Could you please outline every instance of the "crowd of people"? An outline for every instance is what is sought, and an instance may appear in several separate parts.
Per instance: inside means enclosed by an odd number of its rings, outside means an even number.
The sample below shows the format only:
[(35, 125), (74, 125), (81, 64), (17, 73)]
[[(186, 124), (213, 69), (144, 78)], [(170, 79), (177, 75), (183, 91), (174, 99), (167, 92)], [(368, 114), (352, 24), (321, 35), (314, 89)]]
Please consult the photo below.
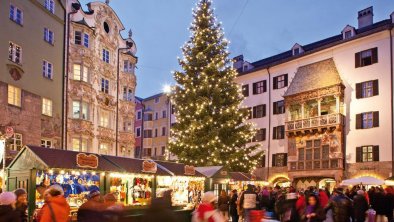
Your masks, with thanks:
[[(248, 185), (246, 190), (239, 192), (235, 190), (231, 191), (229, 196), (223, 189), (218, 197), (213, 191), (206, 192), (202, 197), (201, 202), (193, 213), (191, 222), (246, 222), (263, 221), (302, 222), (393, 222), (394, 198), (394, 190), (391, 186), (386, 188), (378, 187), (371, 187), (368, 191), (362, 186), (355, 186), (350, 189), (336, 188), (331, 192), (327, 189), (319, 189), (315, 187), (311, 187), (305, 190), (297, 190), (292, 187), (282, 188), (278, 186), (274, 187), (256, 187), (252, 185)], [(123, 216), (124, 206), (117, 202), (115, 195), (110, 193), (102, 196), (99, 191), (91, 191), (88, 195), (88, 201), (81, 205), (77, 213), (77, 220), (83, 222), (90, 221), (111, 222), (116, 221)], [(70, 208), (65, 198), (63, 189), (58, 185), (53, 185), (44, 192), (45, 203), (33, 220), (39, 222), (69, 222)], [(0, 222), (28, 222), (27, 210), (28, 206), (27, 194), (24, 189), (18, 189), (13, 192), (4, 192), (0, 194)], [(178, 221), (171, 208), (171, 191), (163, 193), (162, 197), (153, 199), (150, 207), (143, 218), (143, 222), (151, 222), (158, 221), (167, 222)]]
[(319, 189), (315, 187), (311, 187), (305, 190), (297, 190), (292, 187), (282, 188), (278, 186), (274, 187), (255, 187), (252, 185), (248, 185), (247, 189), (238, 193), (234, 189), (228, 197), (225, 191), (221, 193), (216, 204), (215, 200), (210, 192), (206, 193), (203, 198), (203, 202), (196, 211), (193, 222), (198, 222), (202, 221), (215, 222), (229, 221), (230, 217), (232, 222), (247, 221), (245, 222), (261, 221), (261, 217), (267, 218), (267, 221), (296, 222), (366, 222), (364, 221), (373, 222), (393, 222), (394, 196), (394, 190), (391, 186), (384, 189), (380, 187), (371, 187), (368, 191), (362, 186), (355, 186), (350, 189), (336, 188), (331, 192), (327, 189)]

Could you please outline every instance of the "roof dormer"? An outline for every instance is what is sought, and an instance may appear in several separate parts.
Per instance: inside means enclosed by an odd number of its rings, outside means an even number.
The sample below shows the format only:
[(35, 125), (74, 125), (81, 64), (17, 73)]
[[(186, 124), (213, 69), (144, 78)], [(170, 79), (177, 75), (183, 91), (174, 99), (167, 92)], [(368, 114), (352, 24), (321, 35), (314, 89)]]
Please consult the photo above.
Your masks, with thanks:
[(394, 22), (394, 12), (392, 12), (390, 16), (392, 21), (393, 24)]
[(342, 32), (343, 39), (347, 39), (351, 38), (356, 35), (356, 32), (354, 27), (349, 25), (348, 25), (342, 30), (341, 34)]
[(302, 46), (297, 43), (292, 47), (292, 55), (295, 56), (300, 54), (304, 52), (303, 48), (302, 47)]

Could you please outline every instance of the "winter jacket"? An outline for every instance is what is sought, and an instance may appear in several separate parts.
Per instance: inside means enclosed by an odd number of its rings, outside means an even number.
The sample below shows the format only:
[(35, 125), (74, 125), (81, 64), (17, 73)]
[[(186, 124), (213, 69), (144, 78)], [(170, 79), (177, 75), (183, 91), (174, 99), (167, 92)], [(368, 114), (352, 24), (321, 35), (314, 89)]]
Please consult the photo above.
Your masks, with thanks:
[(289, 200), (284, 200), (283, 205), (283, 210), (281, 214), (281, 221), (284, 222), (298, 222), (300, 221), (300, 217), (299, 214), (296, 209), (296, 199), (291, 199)]
[(25, 204), (17, 204), (15, 211), (18, 213), (21, 219), (21, 222), (26, 222), (28, 221), (27, 208), (28, 206)]
[(385, 215), (389, 215), (389, 214), (393, 215), (394, 205), (394, 194), (390, 193), (387, 193), (385, 196), (385, 213), (386, 211)]
[(304, 195), (303, 195), (299, 197), (296, 203), (296, 208), (297, 212), (301, 213), (299, 214), (302, 215), (304, 208), (305, 210), (306, 204), (306, 200)]
[(333, 216), (334, 222), (349, 222), (351, 217), (353, 213), (352, 201), (349, 198), (342, 194), (336, 195), (338, 196), (333, 197), (326, 207), (326, 212), (330, 209), (332, 209)]
[(320, 191), (318, 196), (319, 198), (320, 207), (321, 206), (324, 208), (328, 203), (329, 202), (329, 198), (326, 193), (325, 191)]
[(229, 201), (230, 201), (228, 196), (220, 196), (218, 200), (218, 208), (220, 211), (227, 212), (229, 209)]
[(200, 204), (197, 210), (193, 213), (192, 222), (224, 222), (225, 220), (221, 214), (216, 210), (214, 208), (211, 204), (203, 203), (204, 204)]
[[(67, 222), (69, 221), (70, 207), (67, 202), (65, 198), (62, 196), (56, 196), (54, 197), (50, 197), (49, 199), (44, 205), (40, 211), (40, 216), (39, 221), (42, 222), (54, 222), (52, 219), (53, 215), (57, 222)], [(50, 207), (52, 208), (53, 212), (53, 214), (51, 212)]]
[(243, 209), (256, 209), (259, 201), (258, 196), (254, 191), (250, 190), (246, 190), (246, 191), (242, 193), (242, 195), (240, 199), (240, 207)]
[(304, 209), (301, 217), (301, 221), (304, 222), (321, 222), (325, 220), (326, 218), (326, 214), (323, 208), (319, 206), (314, 210), (313, 214), (314, 212), (316, 215), (315, 217), (311, 217), (308, 221), (306, 210)]
[(237, 194), (233, 194), (233, 196), (231, 198), (229, 203), (230, 207), (230, 215), (238, 215), (237, 208), (237, 202), (238, 196)]
[(78, 210), (77, 215), (77, 221), (79, 222), (83, 222), (96, 221), (94, 222), (102, 221), (104, 220), (102, 211), (103, 212), (105, 207), (103, 203), (92, 200), (88, 200), (88, 201), (81, 205)]
[(369, 208), (368, 203), (364, 195), (358, 195), (360, 194), (356, 195), (355, 195), (353, 199), (354, 213), (354, 217), (357, 222), (362, 221), (360, 222), (364, 222), (366, 217), (366, 212)]
[(171, 201), (167, 201), (165, 198), (161, 197), (159, 198), (153, 199), (152, 202), (151, 206), (146, 212), (142, 219), (142, 221), (147, 222), (176, 222), (177, 220), (176, 216), (175, 216), (173, 211), (171, 209)]
[(372, 201), (373, 208), (376, 212), (377, 215), (385, 215), (387, 210), (386, 208), (387, 203), (385, 201), (386, 197), (385, 197), (384, 193), (380, 192), (378, 192), (374, 194), (373, 203)]
[(14, 210), (11, 205), (0, 205), (0, 221), (3, 222), (21, 222), (21, 220), (20, 216), (17, 211)]

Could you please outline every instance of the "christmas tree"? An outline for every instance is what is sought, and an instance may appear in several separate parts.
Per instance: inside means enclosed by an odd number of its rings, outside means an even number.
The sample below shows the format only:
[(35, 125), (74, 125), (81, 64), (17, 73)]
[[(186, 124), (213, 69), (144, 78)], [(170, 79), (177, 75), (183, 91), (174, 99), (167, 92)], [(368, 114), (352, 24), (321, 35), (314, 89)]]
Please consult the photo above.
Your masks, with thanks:
[(175, 106), (177, 123), (172, 128), (169, 148), (171, 152), (177, 156), (180, 162), (198, 166), (208, 166), (223, 165), (234, 171), (250, 172), (256, 166), (261, 155), (256, 146), (245, 146), (254, 137), (255, 131), (247, 121), (248, 111), (240, 106), (243, 99), (240, 87), (234, 82), (237, 72), (233, 69), (227, 48), (228, 42), (225, 38), (220, 24), (215, 18), (210, 0), (201, 0), (193, 11), (194, 19), (190, 29), (192, 35), (189, 41), (185, 43), (182, 50), (184, 57), (178, 61), (183, 71), (174, 72), (174, 77), (177, 83), (171, 96), (171, 101)]

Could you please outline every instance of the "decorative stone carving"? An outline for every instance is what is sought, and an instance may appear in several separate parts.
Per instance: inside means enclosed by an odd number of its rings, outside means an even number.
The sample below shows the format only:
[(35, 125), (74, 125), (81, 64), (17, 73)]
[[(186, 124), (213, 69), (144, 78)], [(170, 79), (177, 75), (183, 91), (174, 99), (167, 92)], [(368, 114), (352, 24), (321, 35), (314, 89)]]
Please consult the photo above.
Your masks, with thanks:
[(95, 90), (93, 89), (91, 85), (82, 81), (78, 81), (72, 80), (69, 82), (71, 83), (70, 86), (69, 95), (72, 97), (83, 98), (89, 101), (89, 102), (93, 102), (95, 100), (94, 98), (96, 94)]
[(93, 129), (93, 124), (92, 122), (80, 119), (72, 119), (71, 122), (71, 126), (68, 130), (76, 134), (80, 134), (92, 137), (94, 136)]
[(115, 110), (116, 108), (116, 103), (115, 98), (111, 96), (104, 93), (100, 92), (96, 97), (98, 104), (103, 107), (111, 110)]
[(105, 142), (112, 143), (110, 142), (115, 142), (115, 134), (114, 130), (102, 127), (98, 127), (98, 133), (97, 137), (100, 141)]

